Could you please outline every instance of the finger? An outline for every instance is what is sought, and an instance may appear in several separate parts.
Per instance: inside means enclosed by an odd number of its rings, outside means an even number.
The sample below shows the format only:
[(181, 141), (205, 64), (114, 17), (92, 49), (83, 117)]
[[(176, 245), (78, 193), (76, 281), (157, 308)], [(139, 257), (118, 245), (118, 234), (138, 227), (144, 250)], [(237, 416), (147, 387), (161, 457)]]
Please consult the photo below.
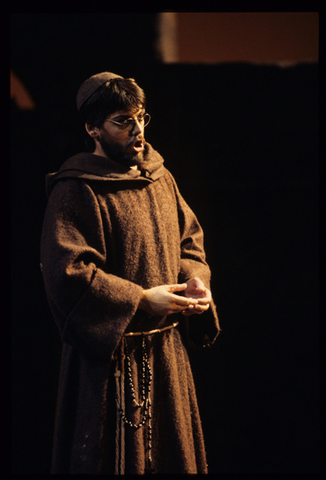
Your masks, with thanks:
[(206, 305), (211, 303), (211, 299), (209, 297), (206, 297), (202, 298), (198, 298), (198, 304), (201, 305)]
[(207, 302), (211, 302), (212, 298), (211, 293), (208, 289), (205, 288), (203, 292), (206, 295), (200, 298), (199, 296), (198, 299), (199, 300), (204, 303)]
[(179, 305), (175, 304), (170, 307), (168, 314), (177, 313), (182, 313), (185, 311), (190, 312), (193, 310), (194, 306), (192, 305)]
[(194, 308), (194, 313), (200, 314), (208, 310), (209, 306), (209, 304), (205, 305), (196, 305)]
[(209, 306), (210, 305), (204, 306), (196, 305), (191, 308), (188, 307), (188, 308), (182, 311), (182, 314), (184, 315), (191, 316), (189, 315), (199, 314), (199, 315), (203, 313), (208, 310)]
[(208, 298), (209, 294), (209, 291), (205, 288), (198, 288), (197, 291), (201, 293), (204, 293)]
[(171, 294), (171, 296), (176, 304), (182, 306), (190, 306), (197, 305), (198, 301), (197, 299), (190, 298)]
[(181, 291), (185, 290), (187, 288), (187, 284), (185, 282), (184, 284), (180, 284), (170, 285), (167, 286), (167, 290), (170, 292)]

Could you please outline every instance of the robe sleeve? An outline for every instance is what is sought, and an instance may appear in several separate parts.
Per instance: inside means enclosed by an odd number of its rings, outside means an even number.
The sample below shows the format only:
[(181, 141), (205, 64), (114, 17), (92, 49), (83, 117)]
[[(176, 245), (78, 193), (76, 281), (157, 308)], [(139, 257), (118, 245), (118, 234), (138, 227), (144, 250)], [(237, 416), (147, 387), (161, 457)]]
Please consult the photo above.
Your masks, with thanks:
[[(206, 260), (206, 254), (204, 248), (204, 235), (203, 230), (196, 216), (181, 195), (174, 180), (174, 186), (177, 198), (180, 230), (180, 263), (179, 282), (183, 283), (195, 277), (199, 278), (210, 291), (211, 289), (211, 271)], [(207, 311), (200, 315), (193, 315), (184, 317), (184, 322), (186, 326), (186, 332), (188, 344), (192, 348), (199, 348), (205, 346), (211, 345), (215, 340), (220, 331), (220, 327), (214, 299), (213, 298), (210, 307)]]
[(100, 208), (96, 197), (92, 190), (85, 182), (74, 179), (67, 179), (57, 182), (50, 195), (43, 224), (41, 243), (41, 262), (45, 288), (51, 310), (58, 326), (63, 341), (86, 352), (106, 360), (110, 359), (138, 307), (142, 292), (141, 286), (112, 274), (106, 271), (107, 255)]

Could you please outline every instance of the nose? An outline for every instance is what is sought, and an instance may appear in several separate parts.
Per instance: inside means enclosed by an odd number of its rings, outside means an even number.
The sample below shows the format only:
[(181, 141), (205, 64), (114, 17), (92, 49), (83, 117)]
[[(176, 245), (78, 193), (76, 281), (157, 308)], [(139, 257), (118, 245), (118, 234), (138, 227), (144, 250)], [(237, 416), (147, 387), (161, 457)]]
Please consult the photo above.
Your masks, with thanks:
[(142, 132), (143, 132), (144, 128), (144, 126), (138, 121), (140, 120), (134, 119), (134, 122), (132, 127), (130, 131), (130, 135), (137, 135)]

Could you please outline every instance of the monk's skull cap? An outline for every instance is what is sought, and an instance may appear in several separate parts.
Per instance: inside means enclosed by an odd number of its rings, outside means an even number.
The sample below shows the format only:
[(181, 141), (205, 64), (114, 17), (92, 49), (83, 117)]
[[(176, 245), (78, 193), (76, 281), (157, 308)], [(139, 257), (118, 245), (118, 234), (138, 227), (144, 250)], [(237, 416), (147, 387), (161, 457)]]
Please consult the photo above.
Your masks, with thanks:
[(78, 111), (79, 111), (84, 102), (89, 99), (92, 94), (105, 83), (115, 78), (124, 78), (120, 76), (111, 72), (103, 72), (92, 76), (86, 80), (84, 82), (79, 89), (77, 95), (76, 99), (77, 107)]

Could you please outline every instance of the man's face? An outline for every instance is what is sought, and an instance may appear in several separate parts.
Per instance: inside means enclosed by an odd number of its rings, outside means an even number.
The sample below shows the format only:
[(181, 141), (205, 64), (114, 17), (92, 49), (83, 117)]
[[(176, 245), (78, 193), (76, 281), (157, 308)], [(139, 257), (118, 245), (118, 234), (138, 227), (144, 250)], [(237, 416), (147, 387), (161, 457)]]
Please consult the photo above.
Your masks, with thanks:
[[(96, 148), (94, 153), (103, 154), (109, 158), (119, 163), (129, 167), (140, 164), (143, 160), (143, 155), (145, 143), (144, 132), (144, 127), (141, 119), (145, 109), (141, 108), (137, 111), (118, 111), (108, 116), (102, 126), (98, 128), (98, 134), (95, 139)], [(120, 123), (129, 118), (133, 118), (134, 122), (130, 126), (122, 127), (114, 122)]]

